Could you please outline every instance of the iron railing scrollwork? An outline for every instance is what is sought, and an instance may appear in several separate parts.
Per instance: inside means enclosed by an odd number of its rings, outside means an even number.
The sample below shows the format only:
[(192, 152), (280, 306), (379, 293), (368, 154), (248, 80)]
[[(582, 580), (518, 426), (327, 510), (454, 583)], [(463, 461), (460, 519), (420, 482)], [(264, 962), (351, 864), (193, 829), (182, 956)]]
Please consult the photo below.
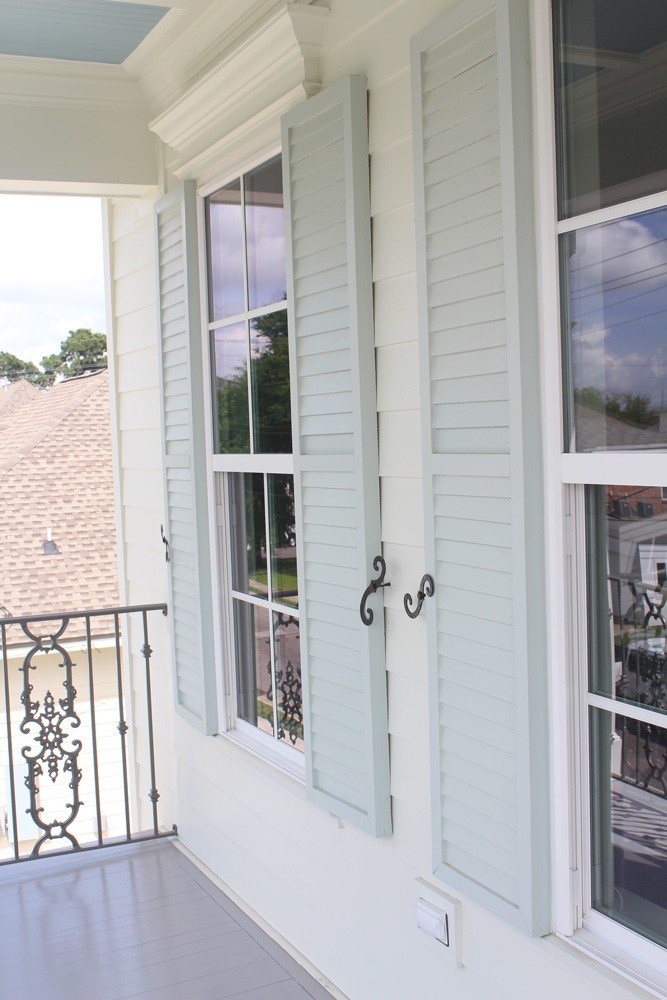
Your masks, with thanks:
[[(278, 694), (277, 715), (277, 739), (281, 740), (287, 737), (293, 746), (303, 737), (303, 714), (301, 673), (299, 667), (295, 667), (289, 657), (283, 668), (275, 667), (275, 690)], [(293, 626), (298, 639), (299, 619), (286, 613), (276, 613), (274, 617), (274, 648), (278, 649), (282, 637), (278, 634), (279, 629), (286, 630)], [(271, 704), (274, 699), (274, 685), (270, 660), (266, 669), (270, 678), (266, 696)]]
[[(619, 701), (629, 697), (641, 705), (663, 712), (667, 711), (667, 656), (640, 647), (628, 653), (623, 674), (617, 686)], [(643, 781), (639, 770), (633, 777), (637, 784), (641, 784), (645, 790), (660, 790), (667, 798), (667, 730), (659, 725), (644, 723), (632, 723), (622, 716), (622, 770), (626, 772), (629, 756), (627, 746), (633, 740), (639, 739), (646, 765)]]
[[(88, 850), (127, 842), (173, 835), (175, 828), (161, 830), (158, 817), (150, 660), (153, 652), (148, 641), (148, 615), (152, 612), (168, 613), (165, 604), (156, 604), (0, 618), (3, 671), (5, 766), (6, 846), (0, 853), (0, 865), (42, 857), (46, 853)], [(147, 744), (144, 756), (150, 780), (148, 795), (152, 824), (148, 831), (135, 829), (136, 804), (132, 799), (129, 777), (131, 770), (128, 723), (123, 685), (121, 618), (139, 617), (144, 666), (143, 693), (137, 693), (137, 704), (144, 703)], [(119, 802), (113, 828), (105, 836), (102, 797)], [(20, 694), (12, 680), (14, 668), (20, 675)], [(104, 711), (105, 724), (102, 728), (98, 715)], [(88, 807), (88, 818), (84, 818), (83, 807)], [(110, 650), (103, 658), (101, 648)], [(117, 734), (110, 744), (110, 732)], [(102, 697), (95, 689), (104, 688)]]
[[(667, 588), (648, 584), (635, 579), (608, 576), (612, 597), (610, 616), (614, 625), (614, 660), (619, 671), (614, 680), (614, 692), (618, 707), (615, 725), (620, 744), (620, 776), (622, 780), (643, 788), (648, 792), (667, 797), (667, 729), (664, 724), (667, 707), (667, 628), (664, 617)], [(655, 724), (635, 720), (623, 714), (624, 702), (655, 710)]]

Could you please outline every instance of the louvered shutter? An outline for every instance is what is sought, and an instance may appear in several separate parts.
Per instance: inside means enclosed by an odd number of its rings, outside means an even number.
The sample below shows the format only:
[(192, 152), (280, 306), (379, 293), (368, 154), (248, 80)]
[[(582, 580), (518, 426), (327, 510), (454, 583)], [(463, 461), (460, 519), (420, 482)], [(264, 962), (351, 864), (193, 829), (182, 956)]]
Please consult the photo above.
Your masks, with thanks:
[(359, 600), (374, 573), (373, 558), (381, 552), (370, 245), (370, 221), (366, 95), (365, 79), (354, 77), (343, 80), (290, 112), (283, 120), (284, 187), (287, 201), (288, 297), (290, 305), (290, 352), (297, 522), (300, 540), (299, 565), (302, 664), (308, 788), (311, 796), (333, 812), (378, 835), (389, 834), (391, 826), (382, 589), (368, 601), (375, 618), (370, 628), (361, 624)]
[(548, 883), (549, 844), (543, 538), (532, 160), (528, 0), (466, 0), (413, 40), (416, 212), (417, 216), (427, 553), (434, 553), (435, 605), (428, 608), (435, 866), (442, 879), (536, 934), (549, 930)]
[(155, 213), (158, 289), (160, 382), (167, 533), (169, 544), (169, 612), (172, 634), (177, 712), (207, 733), (216, 731), (210, 554), (207, 508), (204, 405), (196, 218), (196, 191), (194, 181), (185, 181), (157, 203)]

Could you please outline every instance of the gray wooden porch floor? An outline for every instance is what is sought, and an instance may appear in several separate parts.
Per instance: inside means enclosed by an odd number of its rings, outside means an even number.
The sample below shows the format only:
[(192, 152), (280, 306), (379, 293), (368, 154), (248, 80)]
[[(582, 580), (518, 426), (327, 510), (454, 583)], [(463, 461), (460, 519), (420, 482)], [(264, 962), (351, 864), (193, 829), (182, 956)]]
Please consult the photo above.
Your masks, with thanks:
[(48, 859), (0, 868), (0, 1000), (34, 1000), (43, 995), (55, 1000), (257, 1000), (331, 1000), (331, 995), (276, 944), (170, 843), (166, 840)]

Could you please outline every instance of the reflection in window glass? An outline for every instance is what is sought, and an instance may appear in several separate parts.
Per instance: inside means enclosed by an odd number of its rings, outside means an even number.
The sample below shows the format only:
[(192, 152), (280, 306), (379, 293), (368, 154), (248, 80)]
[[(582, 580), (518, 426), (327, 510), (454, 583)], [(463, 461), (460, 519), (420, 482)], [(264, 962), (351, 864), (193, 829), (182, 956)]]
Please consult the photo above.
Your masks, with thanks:
[(612, 486), (589, 486), (587, 490), (587, 557), (590, 689), (593, 693), (649, 707), (658, 712), (667, 711), (667, 510), (662, 502), (660, 487)]
[(217, 411), (217, 451), (225, 453), (248, 453), (250, 445), (247, 363), (248, 353), (246, 324), (242, 323), (218, 328), (213, 333), (213, 365), (214, 369)]
[(245, 193), (248, 269), (248, 287), (249, 309), (253, 310), (282, 301), (286, 295), (285, 272), (285, 251), (282, 182), (282, 170), (280, 156), (245, 175)]
[(667, 118), (667, 61), (663, 55), (667, 37), (667, 4), (662, 0), (642, 0), (640, 8), (624, 0), (555, 0), (553, 7), (555, 44), (557, 129), (559, 140), (559, 209), (561, 218), (650, 194), (667, 187), (667, 130), (655, 126)]
[[(667, 945), (667, 728), (667, 511), (663, 509), (661, 487), (589, 486), (587, 490), (587, 607), (589, 638), (589, 681), (591, 694), (604, 697), (609, 710), (590, 707), (592, 906), (660, 944)], [(631, 706), (639, 706), (650, 720), (630, 717)]]
[(303, 751), (298, 594), (293, 477), (287, 474), (292, 468), (291, 414), (281, 157), (277, 157), (249, 172), (206, 199), (209, 299), (209, 331), (214, 382), (213, 403), (216, 449), (221, 458), (216, 458), (216, 499), (227, 514), (227, 535), (224, 550), (231, 563), (231, 590), (228, 607), (233, 618), (234, 660), (238, 717), (282, 743)]
[(244, 309), (243, 233), (240, 179), (207, 198), (206, 206), (209, 278), (208, 282), (209, 302), (209, 322), (214, 322), (242, 313)]
[(270, 527), (270, 547), (272, 590), (272, 600), (298, 608), (298, 583), (297, 576), (294, 484), (292, 476), (269, 475), (268, 480), (268, 491)]
[(667, 209), (660, 209), (569, 233), (561, 237), (562, 309), (564, 328), (564, 368), (570, 384), (566, 386), (566, 437), (579, 452), (606, 449), (630, 450), (663, 447), (667, 444)]
[[(273, 719), (272, 735), (303, 751), (303, 727), (299, 641), (299, 623), (293, 476), (260, 473), (237, 473), (228, 475), (230, 520), (234, 530), (231, 534), (231, 550), (238, 716), (268, 733), (268, 719)], [(266, 528), (269, 524), (269, 544), (267, 548)], [(269, 636), (269, 621), (273, 630)]]
[(592, 903), (594, 908), (662, 946), (667, 946), (667, 790), (664, 776), (667, 757), (667, 730), (657, 725), (648, 725), (612, 712), (590, 709)]
[(275, 734), (274, 718), (270, 626), (269, 610), (238, 600), (233, 600), (237, 671), (237, 708), (239, 717), (271, 735)]
[(265, 503), (264, 490), (264, 478), (262, 474), (234, 474), (229, 477), (232, 518), (236, 529), (232, 537), (232, 586), (237, 592), (268, 598)]
[(275, 661), (275, 685), (277, 708), (278, 738), (286, 740), (299, 749), (303, 751), (303, 713), (301, 683), (299, 624), (299, 618), (277, 612), (273, 617)]
[(254, 452), (259, 453), (290, 454), (292, 450), (287, 317), (286, 311), (282, 310), (252, 320), (250, 325), (254, 444)]

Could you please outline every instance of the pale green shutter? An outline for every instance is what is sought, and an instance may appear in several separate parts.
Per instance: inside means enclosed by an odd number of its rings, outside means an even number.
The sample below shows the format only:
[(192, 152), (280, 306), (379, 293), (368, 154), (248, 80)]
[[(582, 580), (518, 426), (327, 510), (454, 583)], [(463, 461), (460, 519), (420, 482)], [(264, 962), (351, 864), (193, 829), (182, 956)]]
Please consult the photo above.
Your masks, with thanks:
[(549, 853), (545, 630), (538, 348), (534, 230), (528, 0), (466, 0), (413, 40), (413, 80), (424, 449), (427, 539), (436, 584), (435, 605), (428, 606), (435, 869), (443, 880), (536, 934), (549, 930)]
[(289, 113), (282, 122), (287, 225), (293, 430), (298, 524), (302, 663), (308, 787), (311, 795), (328, 809), (377, 835), (389, 834), (391, 826), (382, 589), (368, 601), (375, 618), (370, 628), (361, 624), (359, 601), (374, 572), (372, 559), (381, 552), (372, 300), (367, 120), (365, 79), (354, 77), (343, 80)]
[(158, 292), (160, 381), (162, 420), (166, 531), (169, 543), (169, 613), (172, 635), (177, 712), (207, 733), (215, 732), (216, 717), (209, 531), (207, 509), (205, 433), (205, 414), (199, 298), (195, 183), (188, 180), (158, 202), (155, 211)]

